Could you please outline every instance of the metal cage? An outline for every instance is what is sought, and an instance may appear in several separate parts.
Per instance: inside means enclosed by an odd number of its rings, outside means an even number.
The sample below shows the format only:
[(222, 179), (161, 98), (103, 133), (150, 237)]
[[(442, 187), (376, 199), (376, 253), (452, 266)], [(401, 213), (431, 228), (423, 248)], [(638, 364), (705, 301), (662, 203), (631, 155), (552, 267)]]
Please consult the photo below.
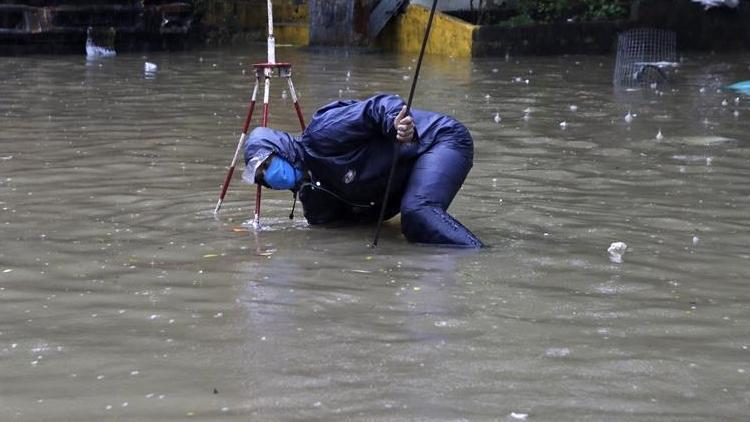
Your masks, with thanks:
[(626, 88), (633, 88), (656, 82), (665, 82), (669, 80), (670, 69), (678, 67), (676, 47), (676, 35), (673, 31), (650, 28), (638, 28), (629, 30), (619, 35), (618, 40), (616, 61), (613, 82), (615, 87)]

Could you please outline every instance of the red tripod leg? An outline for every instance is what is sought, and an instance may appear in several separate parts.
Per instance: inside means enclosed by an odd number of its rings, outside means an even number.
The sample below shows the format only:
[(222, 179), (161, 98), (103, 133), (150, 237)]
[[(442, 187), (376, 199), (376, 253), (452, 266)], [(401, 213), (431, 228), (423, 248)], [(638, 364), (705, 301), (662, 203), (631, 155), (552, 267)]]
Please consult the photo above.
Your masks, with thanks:
[(240, 137), (229, 169), (224, 181), (220, 195), (220, 197), (214, 210), (214, 214), (218, 213), (222, 205), (233, 174), (246, 136), (248, 131), (249, 125), (251, 121), (253, 113), (259, 86), (259, 79), (256, 75), (256, 80), (250, 102), (249, 101), (248, 111), (245, 119)]
[(302, 130), (304, 131), (306, 127), (304, 119), (301, 108), (299, 104), (297, 95), (292, 81), (291, 76), (290, 75), (287, 79), (295, 110)]

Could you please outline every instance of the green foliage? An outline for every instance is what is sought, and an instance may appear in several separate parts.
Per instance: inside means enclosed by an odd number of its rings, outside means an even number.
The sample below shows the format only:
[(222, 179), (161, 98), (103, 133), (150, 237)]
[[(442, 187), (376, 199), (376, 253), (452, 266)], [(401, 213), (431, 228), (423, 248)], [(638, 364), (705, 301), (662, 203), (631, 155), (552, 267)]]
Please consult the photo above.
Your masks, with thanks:
[(594, 0), (584, 0), (583, 2), (586, 6), (586, 10), (582, 18), (587, 21), (622, 19), (628, 15), (629, 8), (629, 4), (622, 1)]
[(527, 14), (519, 14), (505, 21), (498, 23), (502, 26), (509, 26), (513, 27), (518, 26), (530, 25), (534, 23), (534, 20)]
[(516, 20), (523, 22), (527, 21), (541, 23), (547, 23), (573, 21), (614, 20), (626, 17), (629, 10), (629, 1), (625, 0), (610, 1), (606, 0), (518, 0), (517, 6), (518, 14)]

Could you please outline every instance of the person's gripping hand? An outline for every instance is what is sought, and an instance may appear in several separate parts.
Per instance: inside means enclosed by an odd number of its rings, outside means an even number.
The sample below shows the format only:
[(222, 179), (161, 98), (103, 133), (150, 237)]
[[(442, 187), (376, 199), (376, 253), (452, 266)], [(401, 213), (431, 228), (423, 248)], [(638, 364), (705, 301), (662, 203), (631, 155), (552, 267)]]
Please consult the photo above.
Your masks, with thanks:
[(397, 117), (395, 118), (394, 125), (396, 127), (397, 133), (396, 138), (398, 142), (407, 143), (413, 141), (415, 132), (413, 118), (406, 115), (407, 111), (407, 107), (403, 106)]

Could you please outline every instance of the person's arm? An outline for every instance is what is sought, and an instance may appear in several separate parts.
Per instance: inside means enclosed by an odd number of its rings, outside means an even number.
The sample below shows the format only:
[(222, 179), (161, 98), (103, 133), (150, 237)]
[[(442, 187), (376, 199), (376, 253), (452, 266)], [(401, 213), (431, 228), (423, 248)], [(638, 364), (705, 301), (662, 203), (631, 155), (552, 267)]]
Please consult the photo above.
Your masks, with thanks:
[(394, 125), (396, 128), (396, 140), (403, 143), (406, 143), (414, 141), (416, 137), (416, 129), (415, 129), (413, 117), (407, 114), (407, 108), (405, 105), (394, 120)]
[(368, 142), (372, 139), (398, 139), (402, 142), (415, 141), (417, 137), (412, 118), (403, 114), (405, 103), (400, 97), (393, 95), (378, 95), (364, 100), (349, 103), (341, 102), (334, 103), (320, 109), (315, 115), (310, 125), (302, 137), (308, 137), (309, 145), (320, 145), (321, 141), (335, 140), (337, 144), (354, 144)]
[(371, 124), (380, 127), (381, 134), (390, 139), (396, 139), (401, 142), (410, 142), (416, 139), (416, 132), (414, 125), (413, 118), (406, 114), (406, 105), (401, 97), (394, 95), (378, 95), (363, 101), (365, 104), (365, 109)]

